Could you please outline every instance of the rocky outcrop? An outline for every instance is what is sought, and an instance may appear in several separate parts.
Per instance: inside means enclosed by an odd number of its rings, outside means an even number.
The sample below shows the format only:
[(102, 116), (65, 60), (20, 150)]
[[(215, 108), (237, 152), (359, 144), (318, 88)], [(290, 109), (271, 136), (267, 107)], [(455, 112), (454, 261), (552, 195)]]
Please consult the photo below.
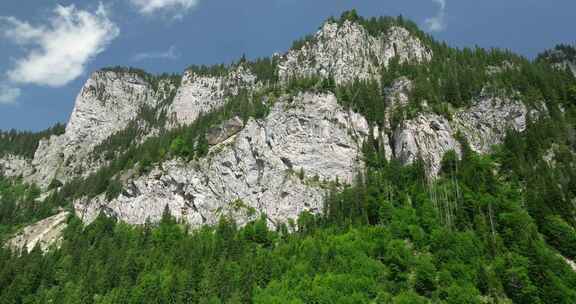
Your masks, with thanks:
[(436, 176), (440, 170), (441, 161), (445, 153), (452, 150), (460, 154), (461, 150), (461, 146), (455, 138), (455, 132), (447, 119), (436, 114), (427, 113), (429, 114), (419, 114), (416, 118), (403, 122), (401, 126), (397, 128), (394, 134), (394, 148), (395, 158), (404, 164), (411, 164), (418, 159), (423, 160), (429, 176)]
[(207, 140), (209, 145), (215, 145), (221, 143), (237, 133), (242, 130), (244, 126), (244, 122), (237, 116), (230, 119), (219, 126), (208, 130), (207, 135)]
[(70, 214), (68, 211), (63, 211), (53, 216), (45, 219), (44, 219), (34, 224), (27, 226), (17, 233), (14, 237), (7, 241), (7, 245), (18, 251), (25, 250), (29, 252), (36, 246), (39, 246), (44, 252), (51, 246), (58, 243), (62, 238), (62, 234), (67, 225), (67, 220)]
[(109, 72), (97, 72), (86, 82), (77, 99), (69, 122), (66, 128), (65, 136), (69, 147), (78, 150), (87, 150), (99, 143), (114, 133), (124, 128), (130, 121), (136, 117), (143, 105), (154, 107), (157, 101), (155, 94), (149, 83), (137, 75), (130, 73)]
[(524, 103), (511, 97), (501, 97), (483, 93), (476, 101), (474, 105), (467, 109), (459, 111), (453, 116), (453, 124), (456, 130), (461, 131), (468, 141), (472, 149), (479, 153), (489, 153), (494, 145), (502, 143), (506, 135), (507, 130), (524, 131), (526, 128), (529, 111)]
[(462, 148), (457, 138), (458, 131), (466, 139), (472, 150), (482, 154), (491, 152), (493, 146), (502, 143), (508, 130), (514, 130), (522, 133), (526, 128), (527, 120), (530, 115), (539, 115), (547, 110), (544, 108), (530, 112), (524, 103), (513, 98), (496, 96), (483, 92), (471, 107), (455, 112), (450, 119), (431, 113), (420, 113), (416, 118), (405, 121), (395, 130), (393, 138), (394, 146), (394, 156), (404, 164), (410, 164), (420, 157), (427, 167), (427, 172), (430, 177), (436, 176), (440, 169), (441, 161), (445, 152), (454, 150), (459, 156)]
[(284, 97), (274, 105), (268, 117), (261, 120), (250, 119), (242, 131), (211, 148), (207, 158), (187, 163), (181, 160), (174, 160), (163, 163), (149, 174), (134, 179), (126, 183), (124, 193), (109, 203), (101, 196), (93, 200), (79, 200), (75, 202), (76, 211), (87, 222), (92, 220), (102, 211), (132, 224), (143, 224), (148, 217), (151, 221), (159, 220), (166, 204), (177, 218), (184, 219), (193, 226), (216, 223), (221, 215), (232, 214), (241, 225), (259, 214), (266, 214), (271, 224), (279, 223), (298, 216), (303, 211), (321, 212), (326, 189), (322, 188), (328, 180), (350, 183), (363, 166), (360, 156), (362, 140), (368, 135), (369, 129), (366, 120), (361, 116), (344, 110), (333, 95), (302, 94), (295, 97)]
[(8, 154), (0, 158), (0, 173), (6, 177), (13, 177), (28, 176), (32, 174), (34, 170), (31, 163), (31, 160), (25, 158), (20, 156)]
[[(11, 167), (13, 171), (7, 170), (2, 170), (23, 176), (25, 180), (45, 188), (50, 184), (53, 179), (64, 181), (74, 177), (89, 174), (99, 167), (100, 163), (88, 158), (94, 147), (115, 133), (126, 128), (129, 122), (136, 118), (143, 106), (155, 107), (161, 99), (165, 98), (166, 93), (162, 90), (155, 91), (150, 83), (134, 72), (104, 71), (99, 71), (92, 74), (77, 97), (74, 109), (72, 113), (64, 134), (41, 140), (31, 164), (32, 169), (25, 167), (22, 161), (16, 162), (12, 158), (9, 166), (4, 162), (4, 167)], [(162, 82), (158, 87), (165, 88)]]
[(171, 126), (186, 125), (193, 122), (203, 113), (207, 113), (222, 106), (225, 102), (227, 96), (238, 94), (240, 89), (252, 89), (256, 87), (256, 77), (248, 70), (241, 65), (231, 70), (225, 76), (215, 76), (199, 75), (192, 71), (186, 71), (183, 76), (182, 81), (172, 104), (168, 110), (168, 114), (171, 119)]
[(332, 76), (337, 83), (343, 83), (358, 79), (366, 79), (373, 78), (380, 70), (382, 66), (387, 66), (392, 58), (397, 57), (400, 62), (418, 62), (429, 61), (433, 54), (419, 39), (415, 37), (405, 28), (394, 26), (378, 37), (371, 36), (366, 29), (360, 25), (346, 20), (343, 24), (328, 22), (317, 32), (313, 39), (305, 44), (302, 48), (289, 51), (282, 59), (279, 65), (279, 78), (285, 82), (295, 77), (303, 77), (318, 76), (325, 77)]

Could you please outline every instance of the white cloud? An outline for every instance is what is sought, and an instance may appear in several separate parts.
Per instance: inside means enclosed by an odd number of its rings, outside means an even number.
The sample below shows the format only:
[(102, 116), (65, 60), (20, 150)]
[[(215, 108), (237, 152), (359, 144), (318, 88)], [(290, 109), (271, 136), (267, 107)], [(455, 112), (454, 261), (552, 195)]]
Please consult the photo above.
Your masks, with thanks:
[(174, 60), (179, 58), (180, 56), (175, 46), (171, 46), (167, 51), (161, 52), (153, 52), (139, 53), (133, 56), (132, 60), (135, 61), (140, 61), (150, 59), (159, 59)]
[(436, 16), (429, 18), (425, 20), (426, 27), (427, 27), (429, 31), (437, 32), (445, 30), (447, 26), (445, 20), (446, 8), (446, 4), (447, 6), (446, 0), (431, 0), (434, 2), (439, 5), (439, 10)]
[(163, 13), (173, 13), (175, 18), (181, 18), (185, 13), (198, 5), (199, 0), (130, 0), (132, 4), (136, 6), (140, 13), (145, 15), (149, 15), (160, 12)]
[(119, 35), (119, 29), (108, 17), (104, 7), (101, 2), (96, 11), (92, 12), (78, 9), (73, 5), (67, 6), (57, 6), (54, 10), (54, 14), (45, 25), (34, 25), (13, 17), (0, 17), (0, 34), (25, 48), (27, 52), (26, 56), (16, 59), (14, 67), (6, 73), (9, 80), (14, 83), (44, 85), (55, 87), (63, 86), (82, 75), (88, 62), (98, 54), (105, 50), (109, 43)]
[(4, 84), (0, 84), (0, 104), (12, 104), (16, 103), (17, 99), (21, 94), (21, 90), (18, 88), (14, 88)]

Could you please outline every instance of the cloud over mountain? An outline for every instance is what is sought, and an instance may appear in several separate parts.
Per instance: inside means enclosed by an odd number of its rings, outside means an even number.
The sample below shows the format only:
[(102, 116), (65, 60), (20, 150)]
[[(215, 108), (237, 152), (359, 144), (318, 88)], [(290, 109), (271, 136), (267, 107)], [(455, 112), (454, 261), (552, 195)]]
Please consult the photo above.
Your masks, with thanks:
[(439, 6), (439, 10), (437, 14), (433, 17), (429, 18), (425, 20), (425, 24), (428, 30), (433, 32), (437, 32), (445, 30), (447, 26), (445, 21), (446, 7), (447, 5), (446, 0), (431, 0), (434, 2)]
[(105, 7), (100, 3), (95, 12), (78, 9), (73, 5), (67, 6), (58, 6), (54, 9), (53, 14), (44, 24), (34, 24), (11, 17), (0, 17), (0, 35), (23, 47), (26, 51), (26, 55), (20, 58), (15, 59), (14, 67), (6, 73), (7, 79), (16, 84), (31, 84), (58, 87), (65, 85), (82, 75), (88, 62), (106, 48), (119, 34), (119, 29), (108, 17), (108, 13)]
[(137, 8), (140, 13), (146, 15), (150, 15), (156, 13), (165, 13), (174, 14), (174, 17), (178, 18), (183, 16), (187, 12), (197, 6), (200, 0), (130, 0), (133, 5)]

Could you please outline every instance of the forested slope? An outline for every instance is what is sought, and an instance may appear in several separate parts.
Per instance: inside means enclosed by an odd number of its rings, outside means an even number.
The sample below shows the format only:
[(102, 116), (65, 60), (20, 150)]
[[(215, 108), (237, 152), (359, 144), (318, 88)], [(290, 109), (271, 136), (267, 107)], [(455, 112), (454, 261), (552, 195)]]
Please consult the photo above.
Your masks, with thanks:
[[(80, 217), (71, 215), (61, 243), (45, 253), (38, 247), (30, 252), (0, 248), (0, 303), (576, 303), (576, 271), (568, 263), (576, 258), (576, 80), (574, 75), (541, 59), (532, 61), (505, 50), (457, 49), (434, 40), (404, 18), (362, 18), (353, 11), (329, 22), (361, 25), (373, 36), (400, 26), (424, 43), (423, 54), (433, 54), (428, 60), (412, 61), (395, 57), (379, 66), (374, 77), (346, 82), (305, 69), (305, 76), (278, 77), (278, 58), (239, 61), (231, 66), (189, 67), (199, 77), (224, 75), (240, 66), (255, 72), (259, 86), (239, 90), (225, 98), (221, 107), (203, 115), (190, 124), (164, 128), (165, 113), (149, 109), (137, 115), (159, 130), (157, 134), (143, 139), (136, 120), (98, 145), (95, 156), (104, 155), (107, 162), (93, 174), (51, 184), (44, 198), (40, 189), (17, 178), (0, 179), (0, 238), (5, 239), (19, 227), (58, 212), (62, 207), (72, 211), (75, 199), (102, 197), (110, 201), (133, 190), (133, 184), (124, 182), (126, 174), (153, 178), (163, 163), (176, 159), (191, 167), (222, 152), (207, 144), (209, 130), (236, 116), (245, 123), (263, 124), (263, 120), (285, 103), (286, 114), (299, 105), (285, 100), (297, 100), (302, 93), (333, 95), (341, 107), (363, 116), (370, 130), (360, 142), (362, 169), (350, 185), (338, 179), (323, 180), (299, 169), (287, 170), (286, 175), (325, 192), (325, 203), (320, 213), (303, 212), (298, 218), (277, 223), (239, 199), (231, 207), (249, 212), (254, 220), (245, 225), (236, 224), (238, 219), (223, 213), (217, 225), (193, 228), (166, 205), (160, 221), (131, 226), (111, 216), (110, 210), (103, 207), (101, 215), (88, 226)], [(404, 124), (423, 117), (453, 125), (484, 96), (523, 106), (522, 130), (498, 130), (503, 141), (486, 151), (476, 151), (463, 132), (453, 132), (457, 143), (441, 157), (439, 172), (432, 174), (428, 162), (419, 153), (410, 164), (397, 157), (395, 141)], [(392, 105), (390, 93), (399, 79), (411, 84), (404, 105)], [(314, 36), (295, 42), (292, 51), (314, 50)], [(422, 119), (435, 137), (441, 127)], [(29, 148), (5, 148), (16, 155)], [(174, 97), (170, 95), (160, 109), (166, 109)], [(482, 129), (487, 123), (479, 120), (477, 128)], [(144, 80), (156, 79), (140, 72)]]

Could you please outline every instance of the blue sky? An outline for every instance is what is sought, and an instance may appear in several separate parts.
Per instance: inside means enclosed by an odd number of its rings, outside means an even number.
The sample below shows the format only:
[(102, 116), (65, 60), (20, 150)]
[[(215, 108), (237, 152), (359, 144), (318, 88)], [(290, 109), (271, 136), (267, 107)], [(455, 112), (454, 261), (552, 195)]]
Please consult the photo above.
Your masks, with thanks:
[(139, 67), (151, 72), (180, 72), (190, 64), (227, 63), (245, 54), (249, 59), (287, 50), (293, 40), (315, 31), (326, 17), (340, 15), (342, 11), (355, 8), (364, 16), (390, 15), (395, 16), (401, 14), (415, 21), (437, 38), (455, 46), (474, 46), (507, 48), (530, 57), (558, 43), (576, 43), (576, 0), (539, 1), (531, 0), (331, 0), (110, 0), (95, 1), (11, 0), (0, 2), (0, 129), (41, 130), (57, 122), (66, 122), (72, 110), (75, 98), (90, 72), (105, 66), (124, 65)]

